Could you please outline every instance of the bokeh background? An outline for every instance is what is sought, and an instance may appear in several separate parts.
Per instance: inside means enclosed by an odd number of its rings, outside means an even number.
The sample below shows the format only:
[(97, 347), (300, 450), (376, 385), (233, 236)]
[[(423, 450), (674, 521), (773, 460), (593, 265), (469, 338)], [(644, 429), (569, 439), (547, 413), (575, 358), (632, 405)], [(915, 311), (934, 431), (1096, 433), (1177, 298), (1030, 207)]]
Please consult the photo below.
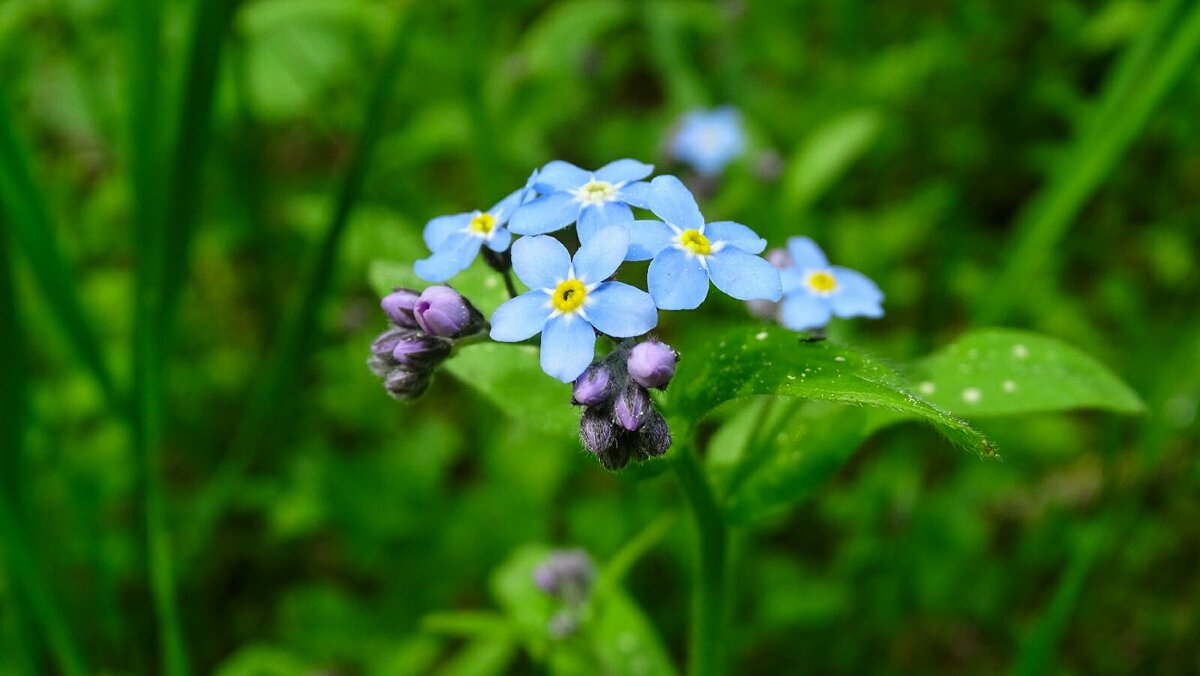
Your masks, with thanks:
[[(729, 652), (741, 673), (1195, 673), (1200, 667), (1200, 471), (1196, 417), (1200, 391), (1200, 115), (1200, 7), (1180, 0), (628, 1), (392, 3), (373, 0), (182, 1), (5, 0), (0, 7), (0, 203), (4, 353), (3, 485), (9, 509), (0, 555), (0, 673), (60, 673), (61, 638), (43, 622), (48, 602), (91, 673), (159, 673), (171, 653), (154, 599), (156, 543), (168, 546), (183, 653), (195, 673), (478, 674), (539, 672), (537, 660), (515, 647), (434, 630), (421, 618), (438, 611), (497, 609), (493, 572), (529, 543), (584, 547), (603, 562), (681, 501), (673, 478), (609, 475), (569, 437), (541, 433), (517, 400), (505, 412), (449, 376), (413, 405), (391, 401), (364, 365), (369, 342), (385, 323), (376, 303), (387, 265), (424, 256), (419, 232), (429, 217), (490, 206), (551, 158), (591, 167), (629, 156), (687, 176), (663, 154), (669, 130), (684, 111), (727, 103), (740, 109), (751, 143), (746, 155), (703, 189), (706, 216), (748, 223), (777, 246), (796, 233), (815, 237), (835, 261), (868, 273), (887, 292), (885, 319), (834, 324), (830, 335), (898, 364), (931, 352), (972, 326), (1014, 326), (1051, 334), (1096, 356), (1140, 393), (1149, 410), (1135, 419), (1087, 412), (979, 422), (1005, 459), (983, 463), (911, 424), (877, 434), (809, 500), (737, 534)], [(677, 664), (686, 657), (691, 528), (682, 516), (631, 568), (625, 585)], [(751, 322), (735, 303), (717, 301), (689, 322)], [(41, 576), (41, 596), (20, 583)]]

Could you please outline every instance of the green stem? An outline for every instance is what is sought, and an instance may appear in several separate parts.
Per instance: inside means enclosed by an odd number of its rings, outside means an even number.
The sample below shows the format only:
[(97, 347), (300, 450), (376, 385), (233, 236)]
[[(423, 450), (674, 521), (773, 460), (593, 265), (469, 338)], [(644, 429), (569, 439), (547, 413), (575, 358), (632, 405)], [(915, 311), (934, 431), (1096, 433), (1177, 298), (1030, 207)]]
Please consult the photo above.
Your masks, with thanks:
[[(695, 577), (693, 583), (693, 612), (690, 638), (692, 654), (689, 673), (693, 676), (714, 676), (723, 673), (723, 657), (722, 650), (725, 637), (725, 611), (728, 532), (713, 489), (705, 473), (702, 463), (686, 440), (681, 439), (671, 463), (692, 511), (696, 524), (698, 545)], [(683, 425), (675, 425), (675, 429), (684, 429)]]

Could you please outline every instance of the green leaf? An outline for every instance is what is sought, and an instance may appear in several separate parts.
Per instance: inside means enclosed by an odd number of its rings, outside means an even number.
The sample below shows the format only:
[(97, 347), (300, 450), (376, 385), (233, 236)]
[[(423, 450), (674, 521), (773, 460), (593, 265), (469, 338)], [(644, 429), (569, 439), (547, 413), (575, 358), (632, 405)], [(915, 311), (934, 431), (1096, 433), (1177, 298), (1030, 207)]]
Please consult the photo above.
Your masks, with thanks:
[(779, 327), (741, 328), (725, 334), (708, 356), (681, 361), (667, 404), (669, 416), (694, 422), (723, 402), (763, 394), (782, 395), (888, 409), (930, 423), (951, 441), (986, 457), (995, 455), (994, 447), (988, 440), (962, 420), (942, 409), (911, 394), (896, 372), (857, 351), (825, 341), (805, 342), (794, 333)]
[[(485, 342), (457, 348), (452, 356), (441, 368), (491, 401), (499, 410), (530, 428), (560, 436), (574, 436), (578, 431), (579, 414), (570, 404), (570, 388), (544, 374), (540, 366), (538, 350), (535, 346)], [(478, 261), (472, 267), (452, 279), (452, 285), (488, 316), (508, 298), (499, 274)], [(410, 264), (377, 261), (371, 266), (370, 277), (373, 288), (382, 296), (397, 287), (424, 288), (431, 285), (415, 275)]]
[(576, 72), (589, 49), (605, 31), (610, 30), (627, 19), (629, 15), (629, 7), (623, 3), (615, 3), (608, 0), (579, 0), (551, 6), (526, 33), (524, 44), (521, 50), (527, 58), (531, 70), (538, 73)]
[(668, 676), (677, 672), (654, 626), (636, 603), (624, 591), (612, 591), (596, 603), (596, 613), (590, 633), (593, 638), (595, 651), (601, 665), (600, 673), (619, 675), (656, 674)]
[(1144, 404), (1132, 390), (1096, 360), (1059, 340), (1023, 331), (1000, 329), (985, 329), (968, 333), (954, 343), (924, 360), (914, 370), (915, 389), (924, 398), (959, 414), (972, 417), (994, 416), (1093, 408), (1136, 414), (1144, 410)]

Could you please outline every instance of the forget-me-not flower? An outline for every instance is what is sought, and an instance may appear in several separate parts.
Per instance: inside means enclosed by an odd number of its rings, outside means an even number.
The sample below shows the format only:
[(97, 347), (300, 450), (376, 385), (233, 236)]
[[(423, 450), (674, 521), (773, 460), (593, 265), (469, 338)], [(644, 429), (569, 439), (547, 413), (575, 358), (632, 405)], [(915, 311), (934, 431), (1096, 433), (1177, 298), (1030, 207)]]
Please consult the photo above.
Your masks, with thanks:
[(429, 282), (444, 282), (471, 265), (483, 245), (496, 252), (503, 252), (509, 248), (512, 238), (506, 225), (518, 207), (532, 195), (538, 174), (535, 170), (523, 187), (508, 195), (486, 212), (477, 211), (434, 218), (427, 223), (423, 235), (425, 242), (433, 254), (429, 257), (415, 262), (414, 269), (417, 275)]
[(650, 293), (659, 308), (669, 310), (695, 309), (707, 296), (710, 281), (725, 293), (740, 300), (779, 300), (781, 293), (779, 271), (757, 255), (765, 249), (766, 242), (746, 226), (730, 221), (705, 223), (693, 194), (674, 176), (658, 176), (643, 193), (647, 207), (666, 222), (644, 220), (626, 223), (630, 235), (629, 260), (653, 259), (648, 270), (648, 284)]
[(512, 249), (513, 270), (530, 291), (506, 302), (497, 309), (491, 319), (491, 338), (503, 342), (520, 342), (541, 333), (541, 366), (546, 373), (564, 382), (571, 382), (584, 372), (594, 357), (596, 331), (618, 338), (642, 335), (657, 325), (657, 312), (653, 301), (647, 293), (624, 283), (607, 280), (625, 258), (628, 245), (628, 232), (622, 227), (611, 225), (578, 250), (573, 259), (559, 241), (549, 236), (524, 237), (515, 242)]
[(672, 157), (691, 166), (700, 174), (711, 175), (719, 173), (733, 160), (742, 154), (746, 147), (746, 137), (741, 124), (741, 114), (731, 106), (723, 106), (710, 111), (698, 110), (685, 115), (669, 143), (669, 151)]
[(833, 315), (844, 318), (859, 316), (876, 318), (883, 315), (881, 304), (884, 296), (876, 284), (863, 274), (847, 268), (830, 265), (824, 253), (812, 240), (806, 237), (793, 237), (788, 240), (788, 250), (791, 260), (789, 265), (780, 271), (783, 288), (783, 300), (780, 310), (780, 320), (787, 328), (795, 330), (817, 329), (825, 326)]
[(643, 206), (634, 196), (638, 188), (646, 184), (639, 182), (653, 171), (653, 166), (630, 159), (621, 159), (610, 163), (594, 172), (589, 172), (565, 161), (551, 161), (538, 172), (536, 189), (540, 196), (521, 207), (513, 216), (509, 225), (512, 232), (521, 235), (540, 235), (556, 231), (576, 222), (581, 241), (587, 241), (604, 226), (634, 220), (630, 206)]

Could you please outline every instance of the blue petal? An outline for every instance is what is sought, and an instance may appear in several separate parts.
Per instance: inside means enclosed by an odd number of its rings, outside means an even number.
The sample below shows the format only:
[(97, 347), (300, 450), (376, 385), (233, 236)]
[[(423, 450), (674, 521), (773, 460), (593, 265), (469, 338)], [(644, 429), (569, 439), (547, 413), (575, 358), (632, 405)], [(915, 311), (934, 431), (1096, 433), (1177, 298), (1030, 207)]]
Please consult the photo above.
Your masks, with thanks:
[(566, 249), (558, 240), (548, 236), (523, 237), (512, 245), (512, 260), (513, 268), (519, 279), (530, 289), (555, 288), (559, 282), (567, 278), (571, 265), (570, 256)]
[(766, 249), (766, 241), (749, 228), (741, 224), (730, 221), (709, 222), (705, 227), (705, 234), (711, 242), (722, 241), (750, 254), (760, 254)]
[(529, 338), (542, 331), (547, 319), (552, 311), (550, 296), (542, 290), (534, 290), (511, 299), (502, 304), (492, 315), (490, 337), (494, 340), (504, 342), (518, 342)]
[(459, 272), (467, 268), (478, 254), (482, 240), (464, 233), (456, 237), (452, 236), (444, 241), (442, 249), (426, 259), (415, 261), (414, 270), (419, 277), (430, 282), (441, 282), (449, 279)]
[(590, 323), (601, 332), (610, 336), (623, 338), (642, 335), (657, 326), (657, 312), (654, 301), (649, 294), (634, 287), (620, 282), (605, 282), (588, 294), (585, 312)]
[(493, 233), (492, 238), (486, 242), (487, 246), (492, 250), (498, 252), (506, 251), (511, 243), (512, 237), (510, 232), (507, 228), (499, 227)]
[(577, 231), (581, 242), (588, 242), (599, 231), (608, 225), (623, 224), (633, 221), (632, 210), (625, 204), (617, 202), (608, 202), (602, 204), (585, 206), (580, 212), (577, 227)]
[(581, 187), (591, 179), (591, 173), (565, 161), (556, 160), (548, 163), (539, 171), (535, 181), (535, 188), (542, 193), (571, 190)]
[(643, 209), (650, 209), (649, 200), (653, 189), (650, 182), (642, 182), (631, 183), (620, 188), (617, 195), (618, 199), (632, 206)]
[(496, 225), (504, 225), (519, 206), (523, 204), (525, 196), (529, 191), (529, 187), (522, 187), (511, 193), (504, 198), (488, 211), (496, 220)]
[(650, 293), (659, 309), (680, 310), (693, 309), (699, 306), (707, 296), (709, 284), (708, 275), (698, 258), (689, 256), (679, 249), (669, 248), (664, 250), (651, 262), (648, 272), (648, 284)]
[(804, 270), (794, 267), (790, 267), (779, 270), (781, 281), (783, 295), (790, 295), (799, 291), (807, 292), (806, 273)]
[(579, 204), (571, 194), (564, 192), (552, 192), (521, 206), (513, 213), (508, 222), (508, 227), (513, 233), (523, 235), (539, 235), (559, 230), (576, 220), (579, 214)]
[(779, 271), (763, 259), (735, 248), (726, 248), (711, 256), (708, 260), (709, 273), (714, 285), (727, 294), (739, 300), (763, 300), (778, 301), (782, 294)]
[(614, 273), (625, 257), (629, 246), (629, 233), (623, 226), (615, 225), (602, 229), (577, 251), (573, 261), (575, 277), (587, 284), (602, 282)]
[(704, 222), (694, 197), (679, 179), (673, 176), (659, 176), (652, 181), (648, 202), (650, 210), (668, 223), (684, 230), (703, 228)]
[(654, 166), (630, 159), (621, 159), (609, 163), (595, 172), (595, 176), (597, 180), (613, 183), (629, 182), (641, 180), (653, 172)]
[(836, 315), (843, 318), (855, 316), (878, 317), (883, 315), (881, 304), (884, 296), (876, 284), (863, 274), (847, 268), (834, 266), (832, 271), (838, 287), (838, 291), (830, 296), (832, 308)]
[(823, 298), (801, 292), (789, 296), (783, 301), (780, 314), (780, 319), (784, 326), (793, 330), (809, 330), (823, 327), (829, 322), (832, 312), (829, 302)]
[(546, 322), (543, 330), (540, 361), (544, 372), (564, 382), (570, 382), (576, 379), (592, 361), (595, 355), (595, 334), (591, 325), (576, 313), (557, 317)]
[(629, 249), (625, 259), (632, 261), (650, 260), (664, 249), (671, 245), (675, 233), (662, 221), (638, 220), (626, 225), (630, 235)]
[(791, 237), (788, 241), (788, 250), (793, 260), (794, 266), (802, 270), (812, 268), (827, 268), (829, 264), (827, 258), (820, 248), (808, 237)]
[(430, 220), (425, 227), (423, 234), (423, 238), (430, 251), (437, 251), (442, 248), (449, 236), (457, 232), (461, 232), (467, 229), (473, 214), (469, 213), (461, 213), (456, 215), (441, 216)]

